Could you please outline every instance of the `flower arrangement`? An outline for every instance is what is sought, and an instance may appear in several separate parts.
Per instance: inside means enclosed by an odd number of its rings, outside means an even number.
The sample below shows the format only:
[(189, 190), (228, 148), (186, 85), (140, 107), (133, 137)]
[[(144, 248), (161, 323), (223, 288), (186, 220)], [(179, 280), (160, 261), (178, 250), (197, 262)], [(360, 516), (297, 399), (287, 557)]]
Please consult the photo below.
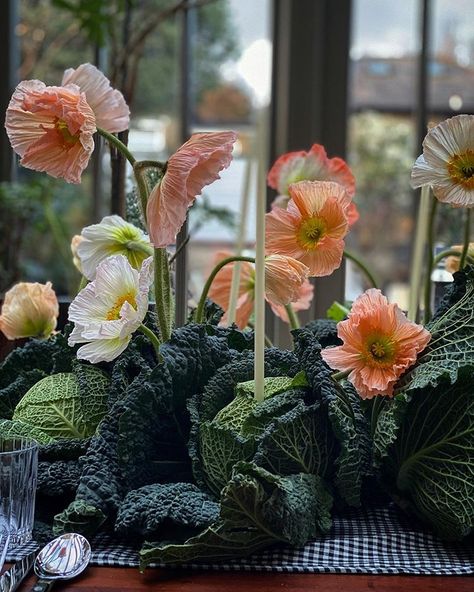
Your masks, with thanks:
[[(375, 504), (374, 490), (382, 491), (444, 538), (459, 539), (471, 533), (474, 523), (474, 273), (469, 237), (470, 209), (474, 204), (474, 117), (462, 115), (441, 123), (427, 133), (423, 153), (413, 166), (413, 186), (423, 186), (421, 215), (431, 212), (428, 226), (417, 234), (411, 304), (408, 316), (382, 294), (367, 267), (345, 249), (344, 239), (357, 219), (354, 176), (342, 158), (328, 158), (322, 146), (280, 156), (268, 174), (268, 184), (280, 193), (259, 232), (257, 258), (220, 252), (188, 325), (174, 329), (170, 262), (168, 252), (196, 197), (231, 163), (234, 132), (194, 134), (167, 162), (138, 161), (113, 134), (128, 127), (129, 111), (121, 95), (95, 67), (87, 64), (66, 71), (60, 87), (48, 87), (38, 80), (19, 83), (5, 117), (7, 132), (22, 165), (77, 183), (90, 157), (96, 132), (123, 153), (133, 168), (146, 233), (117, 216), (108, 216), (72, 239), (73, 260), (85, 279), (69, 310), (69, 324), (64, 333), (54, 333), (58, 308), (50, 286), (19, 284), (7, 293), (0, 317), (0, 328), (8, 338), (31, 336), (37, 338), (12, 352), (0, 367), (0, 434), (31, 434), (42, 444), (38, 494), (38, 517), (52, 526), (55, 533), (71, 529), (90, 535), (101, 528), (142, 540), (141, 566), (154, 562), (175, 563), (240, 556), (281, 542), (298, 546), (329, 530), (334, 509)], [(309, 308), (314, 293), (308, 278), (330, 275), (345, 256), (356, 262), (372, 286), (348, 308), (338, 305), (339, 320), (318, 319), (300, 328), (297, 312)], [(433, 317), (430, 304), (433, 223), (438, 200), (461, 208), (465, 218), (463, 244), (436, 255), (457, 268), (452, 285)], [(265, 301), (292, 329), (293, 351), (269, 347), (259, 359), (258, 343), (263, 343), (262, 325), (248, 331), (254, 310)], [(418, 323), (424, 250), (429, 253), (425, 270), (424, 325)], [(234, 323), (229, 323), (231, 294), (236, 293)], [(150, 310), (149, 294), (153, 286), (155, 304)], [(150, 184), (150, 169), (159, 180)]]

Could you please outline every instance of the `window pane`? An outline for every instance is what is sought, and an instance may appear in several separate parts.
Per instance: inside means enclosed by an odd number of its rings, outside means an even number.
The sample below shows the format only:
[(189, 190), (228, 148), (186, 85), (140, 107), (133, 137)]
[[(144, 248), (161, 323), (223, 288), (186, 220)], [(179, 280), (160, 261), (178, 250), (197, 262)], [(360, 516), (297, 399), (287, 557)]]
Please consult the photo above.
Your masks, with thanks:
[[(250, 174), (249, 206), (244, 245), (251, 248), (255, 239), (255, 207), (256, 165), (253, 148), (258, 117), (262, 109), (268, 105), (270, 95), (271, 75), (270, 0), (262, 0), (256, 3), (252, 0), (226, 0), (219, 3), (228, 16), (228, 31), (222, 41), (223, 47), (216, 49), (215, 67), (212, 76), (208, 74), (203, 52), (208, 41), (206, 32), (198, 21), (193, 38), (193, 60), (191, 76), (193, 84), (192, 131), (236, 130), (238, 137), (230, 167), (221, 173), (221, 179), (204, 189), (203, 194), (191, 210), (189, 223), (191, 238), (189, 249), (190, 290), (194, 297), (198, 296), (205, 280), (213, 265), (213, 260), (217, 251), (234, 250), (239, 222), (243, 187), (250, 160), (252, 164)], [(226, 55), (223, 51), (225, 44), (232, 49)]]

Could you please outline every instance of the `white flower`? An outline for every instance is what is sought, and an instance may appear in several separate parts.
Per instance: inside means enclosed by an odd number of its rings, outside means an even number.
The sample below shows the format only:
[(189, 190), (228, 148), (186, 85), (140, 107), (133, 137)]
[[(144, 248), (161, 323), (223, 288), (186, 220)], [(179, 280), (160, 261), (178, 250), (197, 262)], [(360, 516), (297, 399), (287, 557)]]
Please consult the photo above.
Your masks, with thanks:
[(416, 161), (412, 171), (411, 182), (414, 188), (430, 184), (434, 194), (439, 201), (453, 204), (455, 206), (474, 207), (474, 115), (459, 115), (444, 121), (429, 131), (423, 142), (423, 153)]
[(83, 239), (76, 245), (76, 252), (80, 262), (84, 276), (90, 280), (94, 279), (98, 265), (109, 256), (121, 254), (125, 255), (134, 269), (139, 269), (143, 261), (152, 254), (152, 248), (147, 235), (140, 229), (132, 224), (127, 222), (117, 215), (105, 216), (100, 223), (88, 226), (83, 229), (81, 235)]
[(99, 264), (95, 280), (88, 284), (77, 296), (69, 307), (69, 320), (76, 323), (67, 343), (72, 346), (79, 343), (86, 343), (77, 351), (77, 357), (95, 363), (112, 360), (125, 350), (133, 334), (142, 323), (148, 309), (148, 293), (153, 280), (152, 257), (147, 258), (143, 263), (139, 272), (133, 268), (125, 256), (119, 255), (107, 258)]

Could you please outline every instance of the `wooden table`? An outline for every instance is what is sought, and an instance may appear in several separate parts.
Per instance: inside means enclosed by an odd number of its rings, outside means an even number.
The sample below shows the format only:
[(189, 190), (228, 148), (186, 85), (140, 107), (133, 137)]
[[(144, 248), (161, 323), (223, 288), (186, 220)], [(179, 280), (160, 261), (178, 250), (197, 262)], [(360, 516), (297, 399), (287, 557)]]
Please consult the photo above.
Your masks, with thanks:
[[(139, 573), (137, 568), (89, 567), (84, 574), (73, 580), (56, 586), (57, 592), (64, 590), (71, 592), (92, 592), (113, 591), (136, 592), (155, 590), (162, 592), (311, 592), (474, 592), (474, 578), (466, 576), (426, 576), (311, 574), (290, 574), (206, 571), (202, 572), (181, 570), (150, 569), (143, 575)], [(34, 584), (36, 578), (32, 575), (23, 584), (17, 592), (28, 592)]]

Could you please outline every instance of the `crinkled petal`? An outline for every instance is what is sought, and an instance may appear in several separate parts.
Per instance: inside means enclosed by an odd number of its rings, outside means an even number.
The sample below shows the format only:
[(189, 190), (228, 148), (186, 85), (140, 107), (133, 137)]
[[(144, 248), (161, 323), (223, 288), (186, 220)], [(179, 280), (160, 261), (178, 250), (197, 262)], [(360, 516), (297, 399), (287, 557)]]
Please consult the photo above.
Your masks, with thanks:
[(110, 133), (121, 132), (129, 128), (130, 111), (121, 92), (112, 88), (109, 81), (104, 74), (93, 65), (87, 63), (81, 65), (76, 69), (70, 68), (65, 71), (62, 80), (62, 85), (74, 83), (85, 93), (87, 100), (95, 115), (97, 126), (105, 130)]
[(174, 243), (177, 234), (185, 220), (187, 211), (204, 187), (219, 178), (219, 173), (230, 165), (232, 154), (232, 149), (236, 136), (234, 132), (196, 133), (168, 160), (166, 171), (162, 179), (153, 189), (150, 195), (147, 206), (147, 215), (151, 240), (155, 247), (165, 247)]

